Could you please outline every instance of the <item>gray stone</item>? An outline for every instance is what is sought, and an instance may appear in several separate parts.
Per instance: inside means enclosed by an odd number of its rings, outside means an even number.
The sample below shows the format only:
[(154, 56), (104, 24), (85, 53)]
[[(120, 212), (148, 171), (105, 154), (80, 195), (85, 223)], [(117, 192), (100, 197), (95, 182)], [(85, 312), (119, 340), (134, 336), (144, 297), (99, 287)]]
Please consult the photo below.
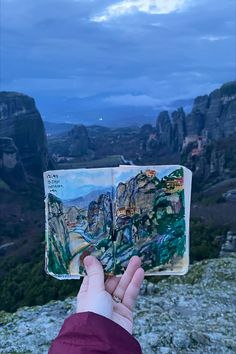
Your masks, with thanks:
[(42, 119), (35, 105), (34, 99), (26, 95), (14, 92), (0, 92), (0, 137), (12, 138), (19, 153), (20, 158), (27, 173), (34, 176), (41, 176), (43, 171), (47, 170), (48, 164), (48, 155), (46, 135)]
[(9, 186), (14, 189), (26, 188), (27, 183), (27, 179), (25, 171), (20, 157), (18, 148), (17, 148), (13, 139), (8, 137), (0, 137), (0, 179), (4, 181)]
[(236, 233), (235, 235), (232, 231), (228, 231), (225, 242), (222, 246), (220, 253), (220, 257), (224, 257), (231, 256), (233, 255), (231, 254), (236, 252)]
[[(236, 343), (235, 334), (235, 320), (236, 302), (234, 301), (236, 292), (236, 257), (207, 260), (194, 264), (187, 275), (179, 277), (175, 276), (167, 278), (154, 285), (156, 295), (140, 295), (134, 311), (134, 334), (141, 344), (143, 354), (191, 354), (235, 354)], [(19, 309), (15, 314), (0, 312), (0, 353), (8, 354), (13, 353), (46, 354), (52, 340), (58, 333), (65, 318), (75, 311), (75, 299), (70, 298), (63, 301), (53, 301), (43, 306)]]
[(189, 335), (183, 332), (179, 331), (180, 332), (175, 333), (172, 339), (173, 346), (179, 349), (187, 349), (190, 345), (190, 340)]

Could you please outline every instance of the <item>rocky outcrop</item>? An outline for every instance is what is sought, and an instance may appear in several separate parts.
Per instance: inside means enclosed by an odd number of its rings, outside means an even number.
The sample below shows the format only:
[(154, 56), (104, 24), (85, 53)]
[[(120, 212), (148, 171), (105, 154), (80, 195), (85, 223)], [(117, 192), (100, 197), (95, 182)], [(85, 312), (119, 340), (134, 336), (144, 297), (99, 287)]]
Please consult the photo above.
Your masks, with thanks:
[(147, 176), (145, 172), (144, 173), (140, 173), (136, 176), (125, 183), (120, 182), (116, 189), (116, 208), (118, 212), (120, 208), (132, 209), (136, 212), (140, 212), (141, 209), (143, 214), (144, 213), (152, 210), (154, 201), (159, 193), (157, 186), (159, 182), (158, 178), (154, 176)]
[[(234, 300), (236, 288), (235, 280), (236, 274), (236, 258), (223, 258), (204, 261), (194, 264), (187, 275), (178, 277), (172, 276), (155, 284), (145, 281), (134, 311), (134, 334), (141, 344), (143, 354), (154, 354), (158, 353), (167, 354), (189, 353), (200, 354), (232, 354), (236, 351), (235, 328), (235, 317), (236, 305)], [(53, 301), (43, 306), (21, 308), (14, 314), (0, 312), (0, 353), (8, 354), (12, 353), (47, 354), (51, 342), (57, 335), (65, 318), (75, 312), (75, 299), (70, 298), (63, 301)]]
[(221, 88), (214, 91), (208, 96), (200, 96), (195, 99), (192, 111), (186, 118), (187, 131), (187, 135), (195, 135), (193, 134), (201, 135), (203, 130), (207, 131), (208, 137), (213, 140), (215, 140), (226, 137), (232, 134), (236, 131), (236, 80), (223, 85)]
[(173, 112), (172, 113), (172, 140), (171, 142), (173, 151), (181, 151), (182, 149), (183, 142), (186, 135), (186, 117), (183, 108), (180, 108)]
[(90, 138), (87, 127), (83, 125), (75, 125), (70, 131), (63, 134), (50, 137), (48, 141), (49, 145), (49, 151), (57, 163), (73, 162), (77, 161), (85, 161), (92, 160), (95, 154), (95, 150)]
[(49, 193), (46, 200), (48, 213), (48, 228), (46, 237), (48, 238), (48, 248), (47, 253), (48, 257), (48, 270), (55, 274), (64, 274), (68, 272), (68, 266), (71, 259), (71, 255), (69, 245), (69, 234), (67, 226), (65, 220), (63, 210), (63, 205), (61, 200), (53, 194)]
[(221, 249), (220, 253), (220, 257), (229, 257), (235, 254), (236, 256), (236, 233), (235, 235), (232, 231), (228, 231), (225, 242), (222, 246)]
[(107, 194), (101, 194), (98, 199), (97, 201), (93, 201), (89, 204), (88, 209), (87, 220), (88, 218), (88, 226), (86, 231), (90, 233), (92, 238), (95, 238), (101, 236), (101, 234), (106, 233), (112, 226), (112, 222), (113, 218), (112, 213), (112, 202), (110, 193), (105, 193)]
[(25, 170), (29, 175), (42, 177), (42, 172), (46, 170), (48, 165), (48, 159), (46, 135), (42, 119), (35, 105), (33, 98), (19, 93), (11, 92), (0, 92), (0, 137), (5, 137), (12, 138), (15, 145), (18, 150), (19, 155)]
[(172, 126), (170, 118), (168, 111), (164, 111), (159, 114), (158, 119), (156, 125), (158, 141), (160, 145), (167, 145), (168, 147), (171, 145), (172, 131)]
[(17, 189), (26, 188), (27, 179), (25, 171), (21, 160), (19, 154), (18, 150), (12, 138), (4, 137), (0, 138), (0, 178), (12, 188)]
[(86, 154), (87, 154), (91, 144), (90, 141), (86, 127), (82, 125), (76, 125), (68, 134), (68, 138), (70, 142), (69, 149), (69, 156), (73, 157), (77, 157), (86, 156)]
[[(81, 125), (74, 128), (69, 132), (59, 137), (54, 137), (49, 139), (50, 151), (58, 155), (57, 160), (63, 168), (63, 163), (67, 161), (69, 163), (74, 161), (74, 165), (69, 165), (75, 167), (78, 162), (90, 161), (94, 159), (103, 159), (115, 155), (122, 155), (127, 160), (132, 160), (136, 165), (149, 164), (171, 164), (180, 163), (181, 154), (189, 144), (192, 144), (189, 157), (192, 160), (192, 153), (194, 158), (202, 153), (202, 147), (199, 143), (201, 138), (202, 144), (206, 145), (210, 142), (214, 142), (232, 136), (235, 131), (236, 123), (236, 81), (225, 84), (220, 88), (207, 95), (197, 97), (194, 101), (192, 110), (188, 115), (184, 112), (183, 108), (179, 108), (170, 114), (167, 110), (159, 113), (155, 127), (148, 123), (140, 127), (109, 128), (100, 126), (85, 127)], [(103, 162), (104, 166), (109, 164), (111, 160), (107, 159)], [(216, 160), (213, 155), (212, 160)], [(112, 162), (116, 167), (116, 162)]]
[(182, 150), (182, 147), (185, 137), (206, 136), (211, 140), (216, 140), (227, 137), (236, 132), (236, 81), (232, 81), (222, 86), (221, 88), (214, 91), (209, 95), (199, 96), (194, 101), (192, 110), (186, 117), (182, 108), (179, 109), (173, 112), (170, 119), (168, 111), (164, 111), (159, 114), (156, 124), (156, 129), (157, 139), (160, 145), (166, 145), (172, 152)]
[(66, 220), (69, 224), (75, 224), (77, 223), (80, 216), (80, 208), (75, 206), (71, 206), (73, 207), (69, 207), (65, 214)]

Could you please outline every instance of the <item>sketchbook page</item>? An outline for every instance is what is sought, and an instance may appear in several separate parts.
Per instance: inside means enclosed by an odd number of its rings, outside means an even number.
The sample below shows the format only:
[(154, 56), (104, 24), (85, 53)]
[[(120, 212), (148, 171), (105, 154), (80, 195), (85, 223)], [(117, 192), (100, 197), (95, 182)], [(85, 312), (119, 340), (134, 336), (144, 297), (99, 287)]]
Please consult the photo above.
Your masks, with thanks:
[(185, 213), (186, 233), (187, 242), (186, 249), (186, 256), (185, 254), (186, 262), (186, 273), (188, 270), (189, 265), (190, 261), (189, 259), (190, 247), (190, 221), (191, 201), (192, 181), (192, 172), (188, 169), (185, 166), (184, 168), (184, 175), (185, 195)]
[(85, 273), (83, 266), (83, 259), (88, 255), (92, 254), (98, 258), (103, 265), (106, 272), (108, 273), (112, 272), (113, 266), (113, 254), (112, 231), (113, 222), (112, 217), (112, 177), (110, 168), (104, 169), (88, 169), (66, 170), (48, 171), (44, 173), (46, 216), (46, 272), (57, 278), (62, 279), (78, 278)]
[(115, 231), (116, 239), (115, 243), (116, 265), (116, 273), (121, 274), (127, 265), (128, 261), (132, 255), (139, 255), (142, 260), (142, 264), (146, 275), (177, 274), (182, 274), (186, 272), (188, 260), (188, 234), (187, 229), (188, 225), (186, 220), (189, 215), (189, 206), (185, 199), (185, 193), (190, 195), (191, 191), (189, 186), (190, 180), (186, 181), (186, 190), (185, 192), (184, 173), (185, 169), (181, 166), (176, 165), (172, 166), (130, 166), (120, 167), (120, 170), (115, 172), (114, 176), (115, 198), (115, 218), (116, 224)]

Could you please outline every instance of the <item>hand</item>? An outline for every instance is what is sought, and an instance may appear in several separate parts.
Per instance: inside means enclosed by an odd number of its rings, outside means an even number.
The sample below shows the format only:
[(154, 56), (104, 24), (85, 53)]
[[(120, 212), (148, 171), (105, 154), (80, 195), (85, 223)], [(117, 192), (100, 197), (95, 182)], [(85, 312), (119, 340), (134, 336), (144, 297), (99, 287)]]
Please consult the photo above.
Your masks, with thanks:
[(101, 263), (93, 256), (87, 256), (84, 260), (85, 269), (87, 274), (84, 278), (77, 297), (77, 312), (85, 312), (90, 311), (106, 317), (117, 323), (125, 329), (132, 335), (133, 321), (132, 310), (139, 292), (144, 276), (144, 271), (141, 267), (141, 259), (137, 256), (132, 257), (125, 272), (121, 277), (111, 276), (110, 275), (104, 284), (104, 272)]

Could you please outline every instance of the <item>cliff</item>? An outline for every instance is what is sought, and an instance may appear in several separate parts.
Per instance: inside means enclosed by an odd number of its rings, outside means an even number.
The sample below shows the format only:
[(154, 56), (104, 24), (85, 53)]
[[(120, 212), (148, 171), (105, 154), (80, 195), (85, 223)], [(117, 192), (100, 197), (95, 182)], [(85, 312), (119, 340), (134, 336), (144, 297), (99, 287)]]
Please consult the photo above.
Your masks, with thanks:
[(20, 159), (19, 151), (15, 144), (13, 139), (8, 137), (0, 137), (0, 179), (8, 184), (11, 188), (16, 189), (26, 188), (27, 180), (26, 174), (23, 165), (21, 158)]
[(169, 113), (166, 111), (160, 113), (157, 119), (156, 127), (157, 129), (157, 139), (160, 145), (165, 144), (171, 151), (182, 150), (185, 137), (206, 136), (211, 140), (216, 140), (227, 137), (236, 132), (236, 80), (225, 84), (208, 95), (198, 96), (194, 101), (192, 111), (186, 116), (182, 108), (179, 109), (173, 112), (170, 119)]
[[(189, 144), (192, 144), (189, 158), (191, 159), (192, 152), (195, 156), (199, 155), (204, 144), (214, 143), (220, 140), (230, 138), (236, 131), (236, 80), (225, 84), (221, 87), (208, 95), (199, 96), (194, 101), (192, 110), (188, 115), (184, 112), (183, 108), (179, 108), (171, 113), (167, 111), (160, 112), (156, 121), (156, 125), (146, 124), (140, 127), (127, 127), (114, 129), (105, 127), (94, 126), (88, 127), (78, 126), (72, 129), (70, 132), (60, 136), (55, 136), (49, 139), (50, 151), (56, 153), (58, 162), (69, 161), (75, 161), (74, 168), (77, 162), (90, 161), (93, 167), (93, 161), (91, 160), (105, 158), (112, 155), (123, 155), (126, 160), (130, 160), (136, 164), (175, 164), (180, 162), (181, 155)], [(212, 155), (210, 164), (212, 169), (214, 163), (218, 157)], [(108, 160), (104, 160), (105, 167)]]
[(134, 208), (134, 210), (138, 211), (142, 210), (143, 213), (147, 212), (153, 208), (154, 201), (159, 194), (160, 193), (159, 189), (159, 181), (156, 176), (152, 177), (147, 177), (145, 173), (140, 173), (136, 176), (125, 183), (119, 183), (116, 190), (116, 208), (118, 209), (122, 207), (129, 208)]
[(236, 132), (236, 80), (223, 85), (222, 87), (213, 91), (210, 95), (200, 96), (195, 99), (193, 107), (191, 114), (187, 117), (186, 121), (187, 125), (187, 131), (188, 135), (196, 134), (201, 135), (204, 128), (206, 132), (207, 131), (209, 138), (215, 140), (228, 136), (235, 132)]
[(75, 125), (72, 129), (65, 133), (58, 136), (51, 136), (49, 142), (50, 142), (49, 147), (51, 153), (54, 154), (54, 158), (56, 162), (67, 161), (73, 161), (73, 159), (84, 161), (90, 160), (90, 159), (94, 158), (93, 144), (92, 143), (88, 133), (88, 129), (83, 125)]
[(112, 202), (110, 193), (105, 193), (107, 194), (101, 194), (96, 201), (93, 201), (89, 204), (88, 209), (87, 220), (88, 218), (88, 226), (86, 230), (91, 236), (93, 238), (95, 238), (101, 236), (107, 232), (108, 232), (109, 235), (109, 231), (112, 226)]
[[(166, 353), (184, 353), (209, 354), (213, 353), (234, 354), (236, 349), (235, 330), (235, 318), (236, 304), (233, 300), (235, 296), (236, 286), (235, 282), (236, 272), (236, 257), (217, 259), (207, 260), (194, 264), (187, 275), (179, 277), (170, 277), (155, 284), (145, 281), (143, 286), (134, 311), (134, 335), (139, 340), (144, 354)], [(69, 298), (64, 301), (52, 301), (44, 306), (28, 307), (21, 308), (15, 314), (0, 312), (0, 353), (8, 354), (12, 353), (19, 354), (24, 353), (31, 354), (47, 354), (51, 342), (58, 333), (65, 318), (75, 312), (75, 299)]]
[(6, 137), (11, 138), (16, 147), (23, 166), (26, 173), (32, 176), (41, 176), (43, 171), (47, 170), (48, 162), (47, 141), (44, 127), (42, 119), (35, 105), (34, 99), (26, 95), (14, 92), (0, 92), (0, 137)]
[[(48, 270), (56, 274), (60, 274), (67, 273), (68, 266), (71, 258), (71, 255), (69, 247), (69, 234), (67, 226), (64, 219), (63, 205), (60, 199), (50, 193), (48, 196), (47, 204), (48, 208), (48, 221), (49, 225), (47, 238), (48, 237), (50, 241), (50, 247), (48, 250), (48, 256), (49, 262), (48, 266)], [(60, 237), (57, 236), (60, 235)]]
[[(170, 260), (174, 264), (178, 258), (183, 256), (185, 248), (185, 225), (183, 221), (184, 205), (184, 197), (182, 187), (173, 188), (173, 183), (177, 179), (181, 186), (183, 175), (183, 169), (181, 168), (174, 171), (160, 180), (154, 171), (149, 170), (141, 172), (126, 182), (119, 183), (116, 189), (116, 233), (116, 237), (117, 273), (125, 264), (132, 254), (142, 255), (143, 265), (145, 270), (157, 267), (164, 269), (167, 264)], [(168, 253), (164, 252), (168, 247)]]

